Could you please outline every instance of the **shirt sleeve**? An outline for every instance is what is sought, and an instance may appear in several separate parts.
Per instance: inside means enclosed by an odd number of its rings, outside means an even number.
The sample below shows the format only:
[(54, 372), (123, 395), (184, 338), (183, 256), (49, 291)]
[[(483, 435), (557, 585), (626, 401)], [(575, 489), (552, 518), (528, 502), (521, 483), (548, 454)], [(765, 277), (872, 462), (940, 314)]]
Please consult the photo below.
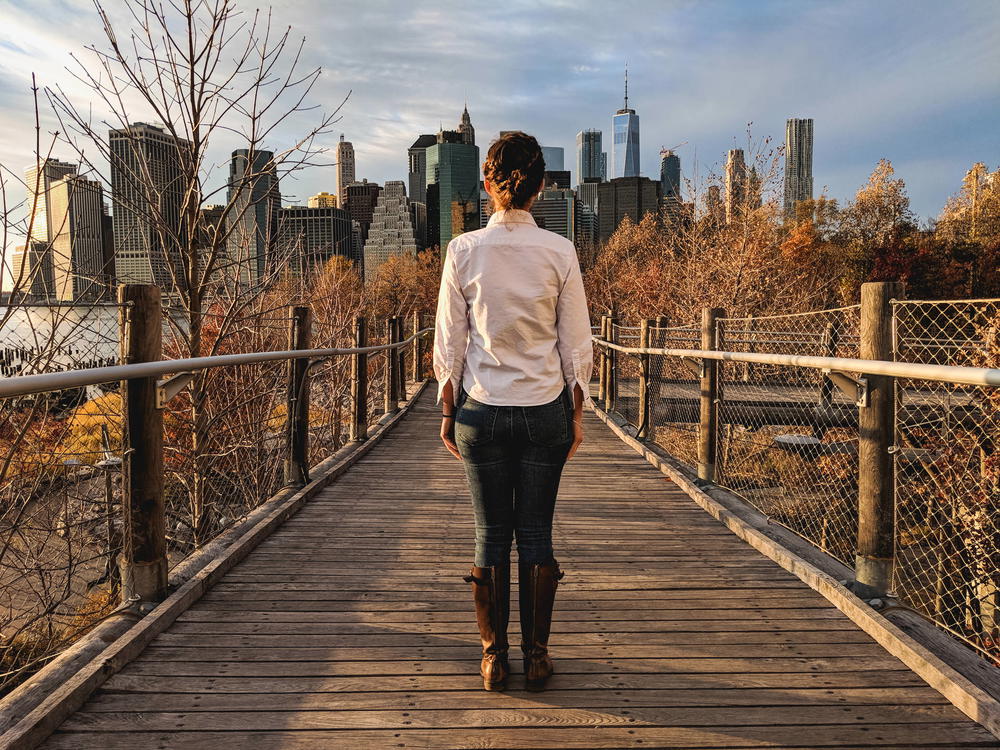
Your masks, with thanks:
[(560, 355), (564, 379), (571, 390), (579, 383), (586, 403), (591, 403), (589, 383), (593, 372), (593, 351), (591, 327), (580, 267), (574, 250), (569, 269), (557, 302), (557, 320), (558, 350)]
[(450, 380), (453, 385), (453, 392), (457, 400), (463, 372), (468, 340), (469, 325), (468, 320), (468, 306), (458, 278), (454, 252), (450, 242), (445, 254), (436, 312), (433, 354), (433, 369), (438, 382), (437, 403), (441, 402), (444, 386)]

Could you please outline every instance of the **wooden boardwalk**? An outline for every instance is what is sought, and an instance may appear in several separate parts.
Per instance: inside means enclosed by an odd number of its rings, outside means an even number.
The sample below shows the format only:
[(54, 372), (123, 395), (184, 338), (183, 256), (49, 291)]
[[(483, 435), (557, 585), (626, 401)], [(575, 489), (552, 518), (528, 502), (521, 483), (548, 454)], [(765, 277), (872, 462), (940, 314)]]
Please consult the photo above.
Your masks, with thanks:
[[(479, 646), (469, 585), (461, 580), (473, 560), (473, 519), (461, 465), (444, 451), (437, 438), (438, 412), (428, 391), (401, 425), (359, 463), (291, 519), (95, 695), (43, 745), (50, 750), (300, 750), (322, 748), (863, 748), (996, 747), (995, 739), (966, 718), (811, 589), (729, 533), (589, 414), (587, 441), (564, 475), (555, 528), (557, 555), (566, 574), (557, 596), (551, 643), (557, 671), (545, 693), (524, 692), (517, 658), (507, 693), (481, 690)], [(512, 597), (512, 658), (518, 655), (516, 587)]]

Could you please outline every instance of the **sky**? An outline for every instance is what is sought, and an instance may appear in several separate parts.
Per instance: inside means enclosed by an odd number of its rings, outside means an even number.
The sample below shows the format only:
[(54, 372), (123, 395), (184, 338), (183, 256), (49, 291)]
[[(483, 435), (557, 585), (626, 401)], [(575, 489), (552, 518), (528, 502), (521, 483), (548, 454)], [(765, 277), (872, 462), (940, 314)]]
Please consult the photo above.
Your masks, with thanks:
[[(536, 136), (543, 145), (565, 147), (567, 167), (575, 169), (575, 134), (585, 128), (602, 129), (610, 163), (611, 116), (622, 105), (623, 69), (628, 63), (630, 104), (640, 116), (642, 174), (659, 178), (659, 149), (678, 144), (684, 178), (697, 180), (723, 167), (726, 149), (748, 147), (748, 123), (754, 140), (770, 137), (772, 146), (782, 144), (786, 117), (814, 118), (814, 188), (844, 202), (853, 196), (881, 157), (889, 159), (906, 183), (915, 213), (934, 218), (975, 161), (997, 168), (1000, 152), (1000, 0), (842, 0), (614, 0), (547, 0), (396, 2), (381, 0), (274, 0), (273, 26), (291, 26), (293, 35), (306, 38), (302, 64), (323, 68), (309, 101), (329, 112), (350, 92), (339, 121), (321, 143), (332, 150), (321, 164), (281, 184), (286, 203), (299, 203), (320, 190), (334, 191), (333, 147), (341, 132), (355, 145), (358, 178), (407, 180), (407, 148), (419, 134), (455, 127), (466, 101), (483, 155), (499, 130), (522, 129)], [(34, 71), (41, 87), (60, 85), (82, 110), (94, 105), (88, 91), (65, 70), (88, 43), (107, 46), (92, 0), (0, 0), (0, 165), (19, 174), (33, 160), (34, 138), (30, 83)], [(274, 149), (283, 150), (316, 113), (307, 113), (274, 133)], [(129, 29), (119, 0), (106, 0), (117, 33), (122, 37)], [(47, 133), (57, 127), (43, 100), (42, 127)], [(232, 144), (219, 143), (216, 158), (223, 167)], [(258, 6), (240, 1), (248, 12)]]

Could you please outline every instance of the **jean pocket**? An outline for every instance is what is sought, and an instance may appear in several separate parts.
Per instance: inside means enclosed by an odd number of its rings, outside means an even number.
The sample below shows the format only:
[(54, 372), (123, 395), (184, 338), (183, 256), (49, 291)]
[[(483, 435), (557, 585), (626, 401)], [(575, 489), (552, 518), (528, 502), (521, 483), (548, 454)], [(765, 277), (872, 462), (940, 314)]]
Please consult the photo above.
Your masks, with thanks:
[(567, 411), (565, 395), (560, 393), (560, 397), (551, 403), (532, 407), (525, 407), (526, 424), (529, 438), (535, 444), (546, 447), (556, 447), (569, 442), (571, 438), (569, 422), (571, 411)]
[(473, 446), (493, 441), (497, 411), (496, 407), (479, 402), (466, 396), (456, 413), (455, 430), (456, 443)]

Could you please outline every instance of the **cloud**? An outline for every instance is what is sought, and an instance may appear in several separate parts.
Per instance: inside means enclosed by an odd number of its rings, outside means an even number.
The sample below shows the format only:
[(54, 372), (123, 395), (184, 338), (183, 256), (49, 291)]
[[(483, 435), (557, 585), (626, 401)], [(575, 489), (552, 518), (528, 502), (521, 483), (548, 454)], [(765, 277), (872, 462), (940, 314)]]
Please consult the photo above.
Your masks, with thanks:
[[(466, 100), (482, 147), (501, 129), (520, 128), (535, 133), (545, 145), (564, 146), (570, 165), (577, 131), (594, 127), (603, 129), (608, 151), (611, 114), (621, 105), (623, 63), (629, 62), (630, 102), (641, 116), (643, 173), (657, 174), (659, 147), (689, 141), (679, 152), (686, 173), (697, 158), (706, 170), (722, 161), (725, 149), (744, 144), (746, 124), (752, 120), (754, 133), (782, 141), (786, 116), (816, 118), (815, 181), (843, 200), (851, 196), (880, 157), (891, 158), (908, 183), (916, 212), (934, 216), (973, 160), (998, 160), (995, 124), (1000, 105), (999, 15), (992, 0), (940, 4), (923, 0), (873, 3), (856, 0), (834, 3), (626, 0), (610, 4), (521, 0), (506, 3), (439, 0), (434, 3), (344, 0), (335, 4), (302, 0), (281, 0), (273, 5), (273, 23), (307, 39), (303, 64), (324, 68), (312, 99), (329, 111), (351, 90), (341, 121), (324, 143), (332, 148), (341, 131), (355, 144), (359, 175), (375, 180), (406, 179), (406, 149), (418, 134), (456, 125)], [(0, 34), (0, 162), (18, 171), (32, 159), (30, 71), (45, 85), (61, 84), (86, 107), (88, 94), (62, 69), (85, 42), (101, 42), (102, 32), (89, 0), (19, 0), (8, 4)], [(320, 190), (333, 190), (333, 170), (321, 168), (302, 174), (282, 191), (298, 200)], [(292, 126), (274, 134), (279, 149), (296, 135)], [(224, 143), (215, 155), (221, 164), (234, 144)], [(920, 165), (940, 165), (940, 175)], [(128, 28), (116, 16), (116, 32)], [(54, 130), (51, 116), (42, 125)]]

